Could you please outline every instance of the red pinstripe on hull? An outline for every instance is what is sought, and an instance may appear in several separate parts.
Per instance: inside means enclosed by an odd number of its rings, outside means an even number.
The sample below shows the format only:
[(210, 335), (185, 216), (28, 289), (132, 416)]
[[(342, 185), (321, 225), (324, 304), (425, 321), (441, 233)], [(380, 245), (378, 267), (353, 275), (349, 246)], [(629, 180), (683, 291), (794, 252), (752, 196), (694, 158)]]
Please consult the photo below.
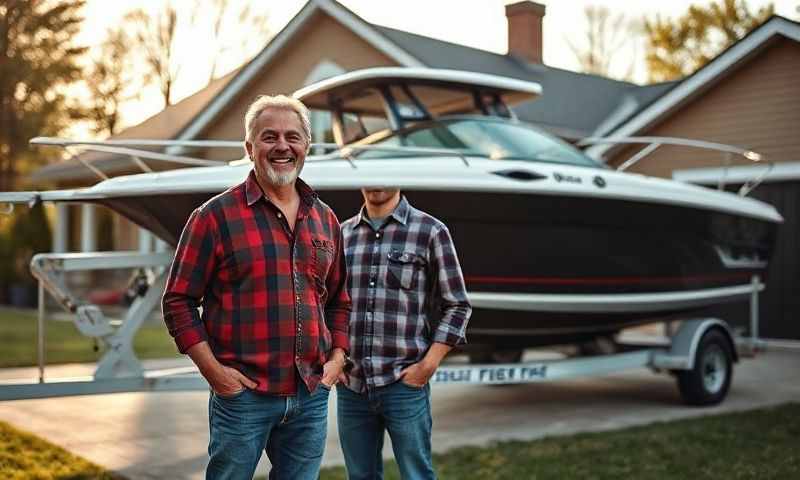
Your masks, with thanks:
[(551, 285), (624, 285), (647, 284), (670, 284), (703, 283), (743, 280), (749, 281), (752, 275), (752, 271), (727, 274), (668, 277), (576, 277), (572, 278), (564, 277), (512, 277), (490, 276), (465, 276), (466, 283), (491, 284), (528, 284)]

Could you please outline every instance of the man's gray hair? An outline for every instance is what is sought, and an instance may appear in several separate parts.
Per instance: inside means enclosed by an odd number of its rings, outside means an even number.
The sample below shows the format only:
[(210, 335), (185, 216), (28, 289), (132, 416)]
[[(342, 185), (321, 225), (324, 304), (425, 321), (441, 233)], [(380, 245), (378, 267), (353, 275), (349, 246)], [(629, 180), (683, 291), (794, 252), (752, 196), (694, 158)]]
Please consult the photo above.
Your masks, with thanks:
[(249, 107), (245, 115), (245, 140), (252, 141), (253, 132), (252, 130), (256, 120), (264, 110), (271, 108), (288, 110), (296, 113), (300, 119), (307, 142), (311, 143), (311, 127), (308, 109), (300, 100), (284, 95), (277, 95), (273, 96), (267, 95), (259, 95)]

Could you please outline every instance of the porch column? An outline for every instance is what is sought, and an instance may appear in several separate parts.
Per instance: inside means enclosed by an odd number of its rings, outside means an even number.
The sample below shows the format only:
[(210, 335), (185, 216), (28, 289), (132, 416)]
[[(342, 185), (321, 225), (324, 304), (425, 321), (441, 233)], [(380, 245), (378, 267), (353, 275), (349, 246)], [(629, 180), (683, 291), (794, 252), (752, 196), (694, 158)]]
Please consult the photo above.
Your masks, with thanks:
[(158, 253), (166, 252), (170, 249), (169, 245), (163, 240), (157, 237), (155, 237), (155, 251)]
[(66, 203), (56, 203), (56, 212), (54, 230), (52, 249), (52, 252), (57, 253), (66, 253), (68, 246), (69, 207)]
[(96, 206), (92, 204), (83, 204), (81, 212), (81, 252), (92, 252), (97, 250), (97, 235), (96, 214)]
[(144, 228), (138, 227), (138, 251), (141, 253), (149, 253), (153, 251), (153, 234)]

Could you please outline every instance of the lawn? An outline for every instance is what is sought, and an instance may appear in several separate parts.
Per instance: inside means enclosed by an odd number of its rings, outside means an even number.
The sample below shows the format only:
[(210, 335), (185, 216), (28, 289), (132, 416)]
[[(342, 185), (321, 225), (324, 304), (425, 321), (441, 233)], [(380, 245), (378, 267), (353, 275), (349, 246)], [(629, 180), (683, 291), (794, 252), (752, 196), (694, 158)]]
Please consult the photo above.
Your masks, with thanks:
[[(435, 457), (434, 461), (440, 479), (477, 479), (488, 480), (511, 479), (614, 479), (625, 478), (648, 479), (779, 479), (800, 478), (800, 450), (797, 445), (800, 434), (800, 402), (759, 410), (661, 423), (609, 432), (581, 434), (530, 441), (501, 442), (484, 448), (472, 447), (458, 448)], [(0, 422), (0, 479), (43, 479), (102, 480), (120, 478), (41, 439)], [(344, 468), (338, 467), (322, 469), (321, 480), (345, 479)], [(387, 479), (400, 479), (395, 462), (386, 462)]]
[[(529, 441), (515, 441), (498, 443), (485, 448), (471, 447), (459, 448), (434, 457), (434, 465), (441, 480), (460, 479), (498, 480), (503, 479), (618, 479), (625, 478), (648, 479), (779, 479), (800, 478), (800, 404), (796, 403), (774, 408), (655, 424), (611, 432), (591, 433)], [(320, 480), (346, 479), (344, 468), (324, 468)], [(395, 462), (385, 462), (386, 479), (400, 479)]]
[(65, 450), (35, 436), (16, 429), (4, 422), (0, 422), (0, 477), (4, 480), (26, 480), (30, 479), (49, 480), (113, 480), (123, 478), (113, 475), (102, 468), (70, 453)]
[[(0, 362), (0, 368), (9, 367), (31, 366), (37, 364), (37, 322), (35, 313), (19, 310), (2, 309), (0, 313)], [(93, 340), (81, 335), (72, 322), (48, 319), (46, 323), (46, 364), (53, 364), (96, 361), (101, 355), (102, 351), (95, 351), (95, 344)], [(163, 324), (144, 324), (134, 339), (134, 348), (139, 358), (164, 358), (178, 355), (176, 347)]]

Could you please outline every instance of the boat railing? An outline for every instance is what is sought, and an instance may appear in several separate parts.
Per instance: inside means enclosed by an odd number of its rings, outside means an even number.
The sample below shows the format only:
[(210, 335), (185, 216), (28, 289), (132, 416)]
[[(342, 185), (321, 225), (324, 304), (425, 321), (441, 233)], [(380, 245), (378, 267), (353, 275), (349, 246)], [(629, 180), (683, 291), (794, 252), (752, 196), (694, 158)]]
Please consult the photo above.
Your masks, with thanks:
[[(190, 148), (244, 150), (244, 141), (212, 140), (161, 140), (139, 139), (93, 141), (72, 140), (50, 137), (37, 137), (30, 140), (31, 145), (61, 147), (69, 154), (71, 159), (78, 161), (102, 180), (108, 180), (112, 175), (101, 170), (94, 160), (80, 154), (86, 151), (91, 151), (123, 156), (129, 158), (134, 166), (146, 173), (154, 171), (142, 160), (149, 160), (188, 166), (223, 166), (223, 162), (149, 150), (145, 149), (162, 147), (183, 149)], [(312, 151), (322, 150), (329, 153), (309, 156), (307, 160), (312, 162), (331, 161), (344, 159), (356, 168), (354, 151), (379, 151), (393, 153), (450, 156), (459, 157), (466, 167), (470, 165), (467, 156), (468, 150), (409, 146), (367, 145), (351, 145), (341, 146), (337, 144), (320, 142), (309, 145)], [(248, 163), (249, 159), (246, 157), (226, 163), (232, 165)]]
[(352, 166), (357, 168), (354, 162), (355, 157), (353, 155), (353, 151), (375, 151), (391, 153), (408, 154), (418, 154), (444, 156), (455, 156), (461, 159), (465, 166), (471, 166), (467, 156), (470, 152), (463, 149), (455, 149), (428, 147), (406, 146), (372, 145), (362, 145), (354, 144), (343, 146), (333, 143), (313, 143), (310, 147), (326, 150), (332, 150), (327, 154), (323, 154), (309, 159), (315, 161), (338, 160), (344, 158), (350, 162)]
[[(243, 141), (209, 140), (158, 140), (136, 139), (96, 141), (84, 141), (45, 137), (36, 137), (29, 142), (34, 145), (63, 147), (77, 161), (96, 174), (102, 180), (108, 179), (110, 175), (101, 170), (92, 160), (82, 155), (76, 155), (74, 149), (127, 156), (135, 166), (146, 172), (154, 171), (142, 160), (150, 160), (188, 166), (222, 166), (223, 162), (169, 153), (165, 153), (145, 149), (163, 147), (170, 149), (204, 148), (243, 150)], [(718, 190), (726, 189), (728, 172), (735, 157), (742, 157), (751, 162), (765, 165), (765, 170), (751, 180), (745, 181), (738, 191), (739, 196), (746, 196), (762, 183), (772, 169), (774, 164), (759, 153), (738, 147), (720, 143), (674, 137), (641, 136), (637, 137), (589, 137), (577, 142), (578, 146), (605, 144), (647, 144), (642, 149), (617, 167), (617, 171), (625, 171), (664, 145), (697, 148), (718, 151), (724, 154), (722, 160), (723, 172), (718, 181)], [(347, 160), (352, 168), (357, 168), (355, 152), (364, 151), (377, 151), (391, 153), (459, 157), (465, 166), (470, 166), (468, 150), (410, 146), (368, 145), (353, 144), (344, 146), (333, 143), (313, 143), (309, 146), (315, 151), (329, 151), (322, 154), (309, 156), (308, 161), (315, 162)], [(233, 165), (250, 162), (245, 157), (227, 163)]]
[(35, 137), (28, 142), (32, 145), (60, 147), (64, 149), (70, 157), (65, 160), (72, 159), (80, 163), (92, 172), (102, 180), (108, 180), (111, 176), (99, 168), (91, 158), (80, 155), (87, 151), (91, 151), (123, 156), (129, 158), (133, 164), (145, 173), (149, 173), (153, 171), (142, 159), (189, 166), (220, 166), (222, 162), (160, 152), (143, 149), (157, 147), (234, 148), (243, 149), (243, 142), (209, 140), (195, 141), (167, 140), (150, 140), (140, 139), (95, 141), (73, 140), (51, 137)]
[(606, 144), (622, 145), (627, 144), (634, 145), (643, 144), (647, 145), (618, 166), (616, 171), (625, 171), (664, 145), (695, 148), (717, 151), (723, 153), (721, 161), (722, 173), (716, 186), (720, 190), (724, 190), (727, 185), (728, 171), (736, 157), (741, 157), (752, 163), (765, 165), (764, 170), (753, 179), (744, 182), (737, 192), (740, 196), (746, 196), (761, 184), (773, 168), (775, 164), (763, 155), (748, 149), (721, 143), (675, 137), (647, 136), (633, 136), (631, 137), (590, 137), (580, 140), (576, 145), (583, 146)]

